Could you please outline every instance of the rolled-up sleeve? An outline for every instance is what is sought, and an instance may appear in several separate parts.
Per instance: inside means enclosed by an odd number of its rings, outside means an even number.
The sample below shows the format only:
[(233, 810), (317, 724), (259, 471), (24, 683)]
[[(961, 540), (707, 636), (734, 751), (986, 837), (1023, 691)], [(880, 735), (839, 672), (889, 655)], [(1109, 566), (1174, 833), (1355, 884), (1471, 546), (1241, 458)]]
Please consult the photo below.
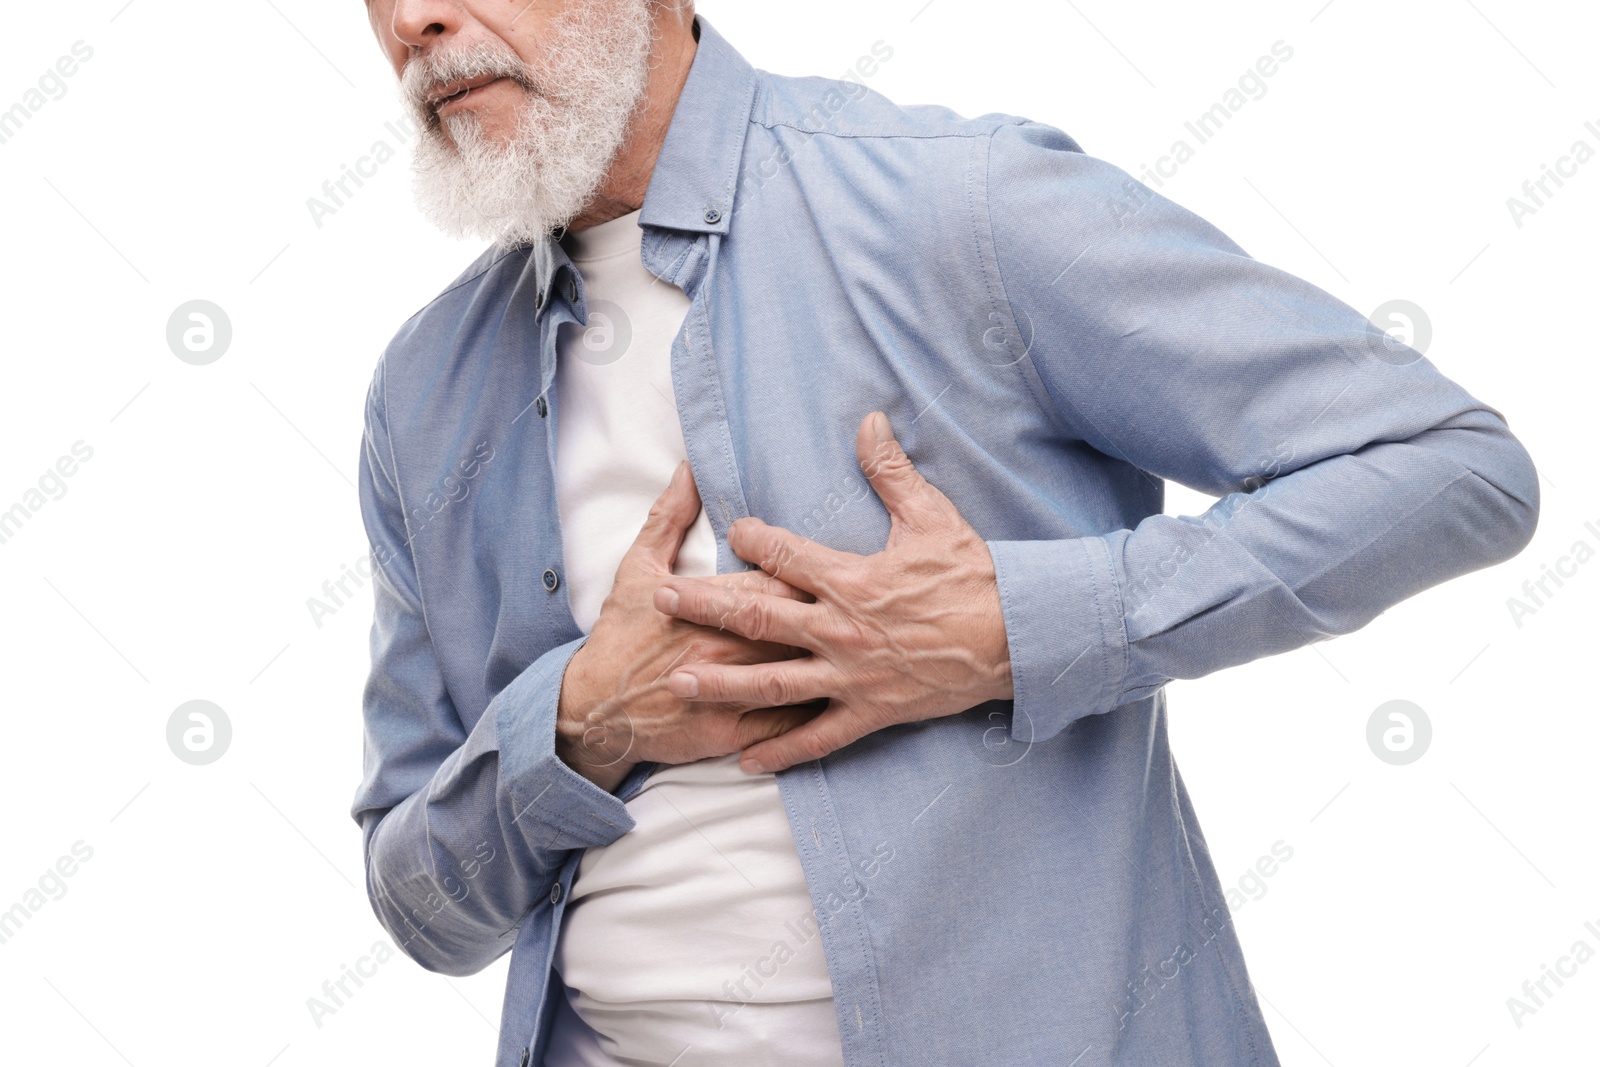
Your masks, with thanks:
[(1253, 259), (1219, 230), (1046, 125), (1022, 123), (1000, 127), (989, 140), (983, 212), (1012, 329), (1031, 343), (1016, 366), (1056, 431), (1157, 479), (1169, 479), (1220, 498), (1200, 516), (1150, 515), (1132, 527), (1059, 541), (991, 541), (1012, 661), (1018, 739), (1049, 737), (1074, 720), (1150, 695), (1174, 678), (1191, 678), (1358, 629), (1395, 603), (1442, 581), (1513, 557), (1532, 539), (1540, 496), (1533, 463), (1502, 417), (1346, 304), (1308, 282)]
[(367, 891), (376, 915), (403, 951), (427, 969), (451, 975), (475, 974), (511, 947), (520, 922), (550, 906), (551, 885), (570, 849), (612, 842), (634, 824), (623, 803), (569, 768), (554, 752), (555, 720), (564, 668), (583, 638), (543, 652), (491, 701), (471, 731), (465, 729), (448, 691), (417, 581), (385, 419), (381, 360), (367, 398), (359, 491), (363, 519), (373, 551), (375, 607), (371, 636), (371, 668), (363, 696), (364, 775), (350, 812), (363, 831)]

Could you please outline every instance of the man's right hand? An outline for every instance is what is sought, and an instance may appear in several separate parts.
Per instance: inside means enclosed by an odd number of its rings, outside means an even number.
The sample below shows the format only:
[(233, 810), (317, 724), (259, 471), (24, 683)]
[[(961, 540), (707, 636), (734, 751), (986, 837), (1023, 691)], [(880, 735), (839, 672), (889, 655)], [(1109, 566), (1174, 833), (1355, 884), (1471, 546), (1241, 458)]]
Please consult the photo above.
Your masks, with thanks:
[[(569, 661), (563, 680), (556, 726), (556, 752), (563, 761), (607, 792), (614, 789), (638, 762), (680, 764), (733, 753), (778, 735), (815, 717), (825, 701), (778, 708), (682, 700), (667, 691), (666, 677), (684, 662), (703, 661), (725, 664), (754, 664), (809, 655), (804, 649), (749, 640), (737, 634), (675, 619), (653, 608), (653, 593), (671, 574), (685, 534), (697, 518), (701, 505), (687, 461), (679, 464), (667, 489), (654, 503), (641, 530), (618, 567), (613, 586), (586, 641)], [(812, 602), (814, 597), (760, 570), (705, 576), (706, 581)]]

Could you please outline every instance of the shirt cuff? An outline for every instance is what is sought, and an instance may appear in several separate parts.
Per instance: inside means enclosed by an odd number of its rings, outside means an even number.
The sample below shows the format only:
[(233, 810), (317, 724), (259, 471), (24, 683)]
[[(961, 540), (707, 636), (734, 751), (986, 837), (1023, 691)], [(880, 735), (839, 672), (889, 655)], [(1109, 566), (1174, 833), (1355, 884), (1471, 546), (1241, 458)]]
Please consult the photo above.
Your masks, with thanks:
[[(525, 836), (548, 847), (568, 848), (607, 845), (635, 826), (622, 800), (591, 782), (562, 761), (555, 751), (555, 729), (562, 679), (570, 659), (586, 639), (586, 635), (549, 651), (533, 662), (494, 699), (502, 786), (512, 801), (512, 817)], [(555, 831), (555, 844), (550, 842), (549, 830)], [(545, 832), (532, 832), (535, 825), (545, 828)]]
[[(1063, 540), (986, 542), (994, 563), (1010, 657), (1014, 692), (1011, 738), (1021, 742), (1041, 741), (1055, 735), (1079, 717), (1107, 712), (1118, 705), (1130, 658), (1120, 588), (1108, 538), (1093, 536)], [(1125, 538), (1127, 531), (1120, 531), (1111, 537)]]

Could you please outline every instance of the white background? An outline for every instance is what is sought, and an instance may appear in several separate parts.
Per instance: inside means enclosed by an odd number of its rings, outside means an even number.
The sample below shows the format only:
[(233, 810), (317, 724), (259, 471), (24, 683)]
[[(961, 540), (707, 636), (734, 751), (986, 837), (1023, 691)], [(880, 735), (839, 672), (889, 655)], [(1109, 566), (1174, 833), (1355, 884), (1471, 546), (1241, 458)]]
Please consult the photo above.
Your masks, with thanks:
[[(412, 209), (405, 156), (389, 163), (319, 228), (305, 202), (378, 140), (401, 108), (357, 0), (97, 0), (11, 5), (0, 110), (11, 106), (80, 39), (94, 54), (0, 151), (5, 240), (0, 510), (11, 507), (80, 439), (94, 454), (0, 551), (7, 700), (0, 911), (18, 902), (77, 840), (94, 853), (0, 950), (0, 1056), (9, 1062), (290, 1065), (492, 1062), (506, 959), (473, 978), (444, 979), (397, 955), (319, 1027), (305, 1002), (385, 936), (362, 891), (360, 835), (347, 811), (360, 775), (359, 697), (367, 666), (368, 592), (316, 626), (305, 603), (365, 550), (354, 487), (365, 385), (388, 337), (478, 251), (436, 236)], [(1354, 636), (1170, 688), (1174, 745), (1225, 884), (1234, 884), (1281, 839), (1294, 853), (1236, 916), (1254, 981), (1286, 1066), (1594, 1064), (1600, 960), (1587, 964), (1519, 1027), (1505, 1002), (1600, 922), (1592, 795), (1600, 738), (1590, 686), (1600, 562), (1587, 564), (1518, 627), (1505, 602), (1581, 539), (1600, 548), (1592, 415), (1598, 159), (1517, 227), (1505, 201), (1581, 138), (1600, 150), (1594, 5), (1483, 0), (1184, 3), (862, 0), (778, 4), (705, 0), (700, 10), (759, 67), (838, 76), (881, 39), (895, 51), (869, 84), (897, 101), (1024, 115), (1065, 128), (1089, 151), (1139, 175), (1279, 39), (1295, 51), (1254, 99), (1160, 191), (1218, 225), (1254, 256), (1311, 280), (1366, 313), (1397, 297), (1424, 307), (1434, 327), (1429, 359), (1504, 414), (1541, 466), (1544, 501), (1538, 537), (1520, 557), (1402, 603)], [(224, 707), (235, 733), (224, 759), (200, 768), (175, 759), (164, 734), (174, 708), (199, 697)], [(1432, 748), (1408, 767), (1383, 764), (1366, 746), (1367, 717), (1389, 699), (1414, 700), (1433, 722)], [(201, 368), (175, 359), (164, 336), (173, 309), (199, 297), (225, 308), (235, 335), (224, 358)], [(1207, 500), (1174, 486), (1168, 510), (1195, 514)]]

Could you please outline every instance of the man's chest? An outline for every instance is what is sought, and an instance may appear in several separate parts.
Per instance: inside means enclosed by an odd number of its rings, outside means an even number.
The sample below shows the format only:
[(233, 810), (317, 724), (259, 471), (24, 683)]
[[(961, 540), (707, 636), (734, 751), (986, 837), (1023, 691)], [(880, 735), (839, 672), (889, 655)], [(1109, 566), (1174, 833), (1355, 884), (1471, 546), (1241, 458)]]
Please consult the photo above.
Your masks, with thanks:
[[(615, 301), (605, 290), (566, 290), (577, 302), (530, 318), (525, 307), (486, 308), (453, 339), (462, 347), (426, 378), (414, 375), (389, 402), (392, 435), (423, 602), (451, 628), (435, 634), (458, 708), (469, 718), (539, 654), (581, 634), (569, 595), (574, 531), (562, 527), (557, 465), (595, 463), (610, 439), (633, 437), (642, 450), (661, 446), (644, 431), (674, 417), (715, 542), (717, 572), (746, 567), (726, 546), (727, 526), (749, 514), (835, 549), (869, 555), (885, 547), (888, 515), (863, 474), (855, 436), (863, 416), (883, 409), (911, 459), (986, 538), (1039, 537), (1106, 527), (1105, 458), (1049, 440), (1046, 421), (1013, 367), (983, 347), (983, 330), (964, 330), (949, 313), (914, 318), (895, 311), (909, 294), (889, 298), (858, 277), (795, 276), (779, 296), (774, 270), (737, 268), (727, 260), (713, 280), (693, 285), (665, 351), (642, 360), (643, 348), (662, 345), (661, 309)], [(604, 409), (605, 422), (570, 420), (565, 414)], [(606, 493), (605, 471), (596, 468), (587, 491)]]

